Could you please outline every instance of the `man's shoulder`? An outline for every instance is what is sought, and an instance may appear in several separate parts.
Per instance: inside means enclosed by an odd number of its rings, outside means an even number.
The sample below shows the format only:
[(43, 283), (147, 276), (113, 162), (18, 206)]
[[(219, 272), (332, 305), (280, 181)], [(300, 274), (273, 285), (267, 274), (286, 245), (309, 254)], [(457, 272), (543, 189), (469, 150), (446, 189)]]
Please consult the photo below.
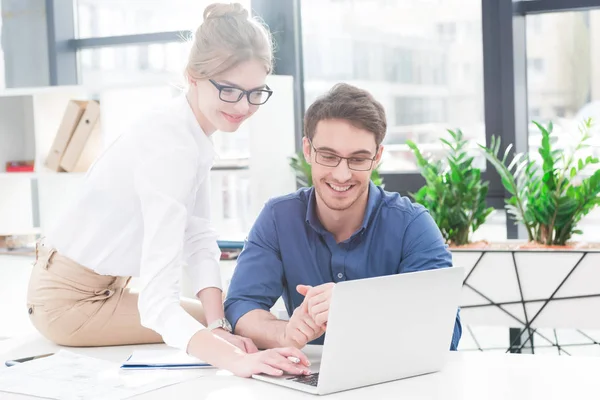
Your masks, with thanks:
[(294, 192), (284, 195), (273, 197), (268, 200), (265, 205), (265, 208), (270, 210), (277, 215), (283, 215), (292, 218), (295, 216), (299, 215), (304, 218), (310, 199), (312, 188), (303, 187)]
[(381, 192), (381, 201), (382, 213), (385, 218), (393, 218), (395, 217), (405, 219), (407, 218), (412, 219), (424, 212), (427, 212), (426, 208), (420, 204), (414, 203), (407, 197), (395, 192), (389, 192), (379, 188)]

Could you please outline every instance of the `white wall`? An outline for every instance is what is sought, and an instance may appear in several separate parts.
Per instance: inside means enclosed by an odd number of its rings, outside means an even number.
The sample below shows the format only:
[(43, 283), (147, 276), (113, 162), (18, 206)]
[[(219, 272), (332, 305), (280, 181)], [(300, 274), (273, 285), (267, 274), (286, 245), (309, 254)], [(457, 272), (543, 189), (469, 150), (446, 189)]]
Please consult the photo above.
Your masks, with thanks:
[(293, 88), (293, 78), (289, 76), (270, 76), (267, 84), (274, 92), (272, 97), (256, 114), (249, 122), (250, 132), (250, 168), (251, 176), (250, 180), (251, 200), (250, 218), (254, 220), (267, 200), (272, 197), (290, 193), (296, 189), (294, 173), (289, 165), (289, 157), (293, 155), (295, 151)]

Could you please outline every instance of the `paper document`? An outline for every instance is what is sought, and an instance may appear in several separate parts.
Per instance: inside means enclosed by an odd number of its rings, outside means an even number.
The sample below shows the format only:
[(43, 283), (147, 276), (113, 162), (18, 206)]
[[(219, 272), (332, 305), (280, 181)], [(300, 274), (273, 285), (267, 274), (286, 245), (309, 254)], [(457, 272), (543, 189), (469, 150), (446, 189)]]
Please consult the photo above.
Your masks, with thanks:
[(132, 354), (123, 364), (121, 368), (126, 369), (178, 369), (201, 368), (211, 367), (211, 365), (203, 361), (189, 355), (183, 351), (177, 349), (167, 348), (165, 349), (155, 349), (135, 350)]
[(128, 371), (120, 369), (120, 364), (77, 354), (62, 349), (55, 355), (20, 364), (12, 367), (0, 370), (0, 398), (2, 398), (1, 392), (8, 392), (59, 400), (120, 400), (201, 376), (191, 371)]

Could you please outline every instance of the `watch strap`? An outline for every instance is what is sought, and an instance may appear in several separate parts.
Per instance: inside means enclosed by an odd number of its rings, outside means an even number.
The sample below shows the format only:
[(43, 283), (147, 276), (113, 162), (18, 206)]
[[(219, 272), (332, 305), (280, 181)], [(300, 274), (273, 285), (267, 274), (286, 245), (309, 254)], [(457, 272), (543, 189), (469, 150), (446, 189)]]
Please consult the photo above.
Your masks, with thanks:
[(212, 330), (216, 329), (221, 328), (231, 333), (232, 331), (231, 325), (227, 319), (223, 318), (214, 321), (206, 327), (208, 328), (206, 329)]

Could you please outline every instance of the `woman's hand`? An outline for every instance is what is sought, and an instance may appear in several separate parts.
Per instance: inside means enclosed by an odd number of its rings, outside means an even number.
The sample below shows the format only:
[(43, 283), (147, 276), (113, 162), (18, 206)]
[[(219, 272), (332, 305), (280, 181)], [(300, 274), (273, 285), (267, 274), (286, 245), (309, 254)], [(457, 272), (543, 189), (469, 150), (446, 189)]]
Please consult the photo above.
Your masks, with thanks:
[(265, 374), (275, 376), (280, 376), (284, 373), (294, 375), (310, 375), (310, 371), (308, 367), (310, 363), (307, 357), (299, 350), (295, 348), (277, 348), (249, 354), (246, 354), (237, 360), (227, 369), (236, 375), (242, 377), (250, 377), (255, 374)]

